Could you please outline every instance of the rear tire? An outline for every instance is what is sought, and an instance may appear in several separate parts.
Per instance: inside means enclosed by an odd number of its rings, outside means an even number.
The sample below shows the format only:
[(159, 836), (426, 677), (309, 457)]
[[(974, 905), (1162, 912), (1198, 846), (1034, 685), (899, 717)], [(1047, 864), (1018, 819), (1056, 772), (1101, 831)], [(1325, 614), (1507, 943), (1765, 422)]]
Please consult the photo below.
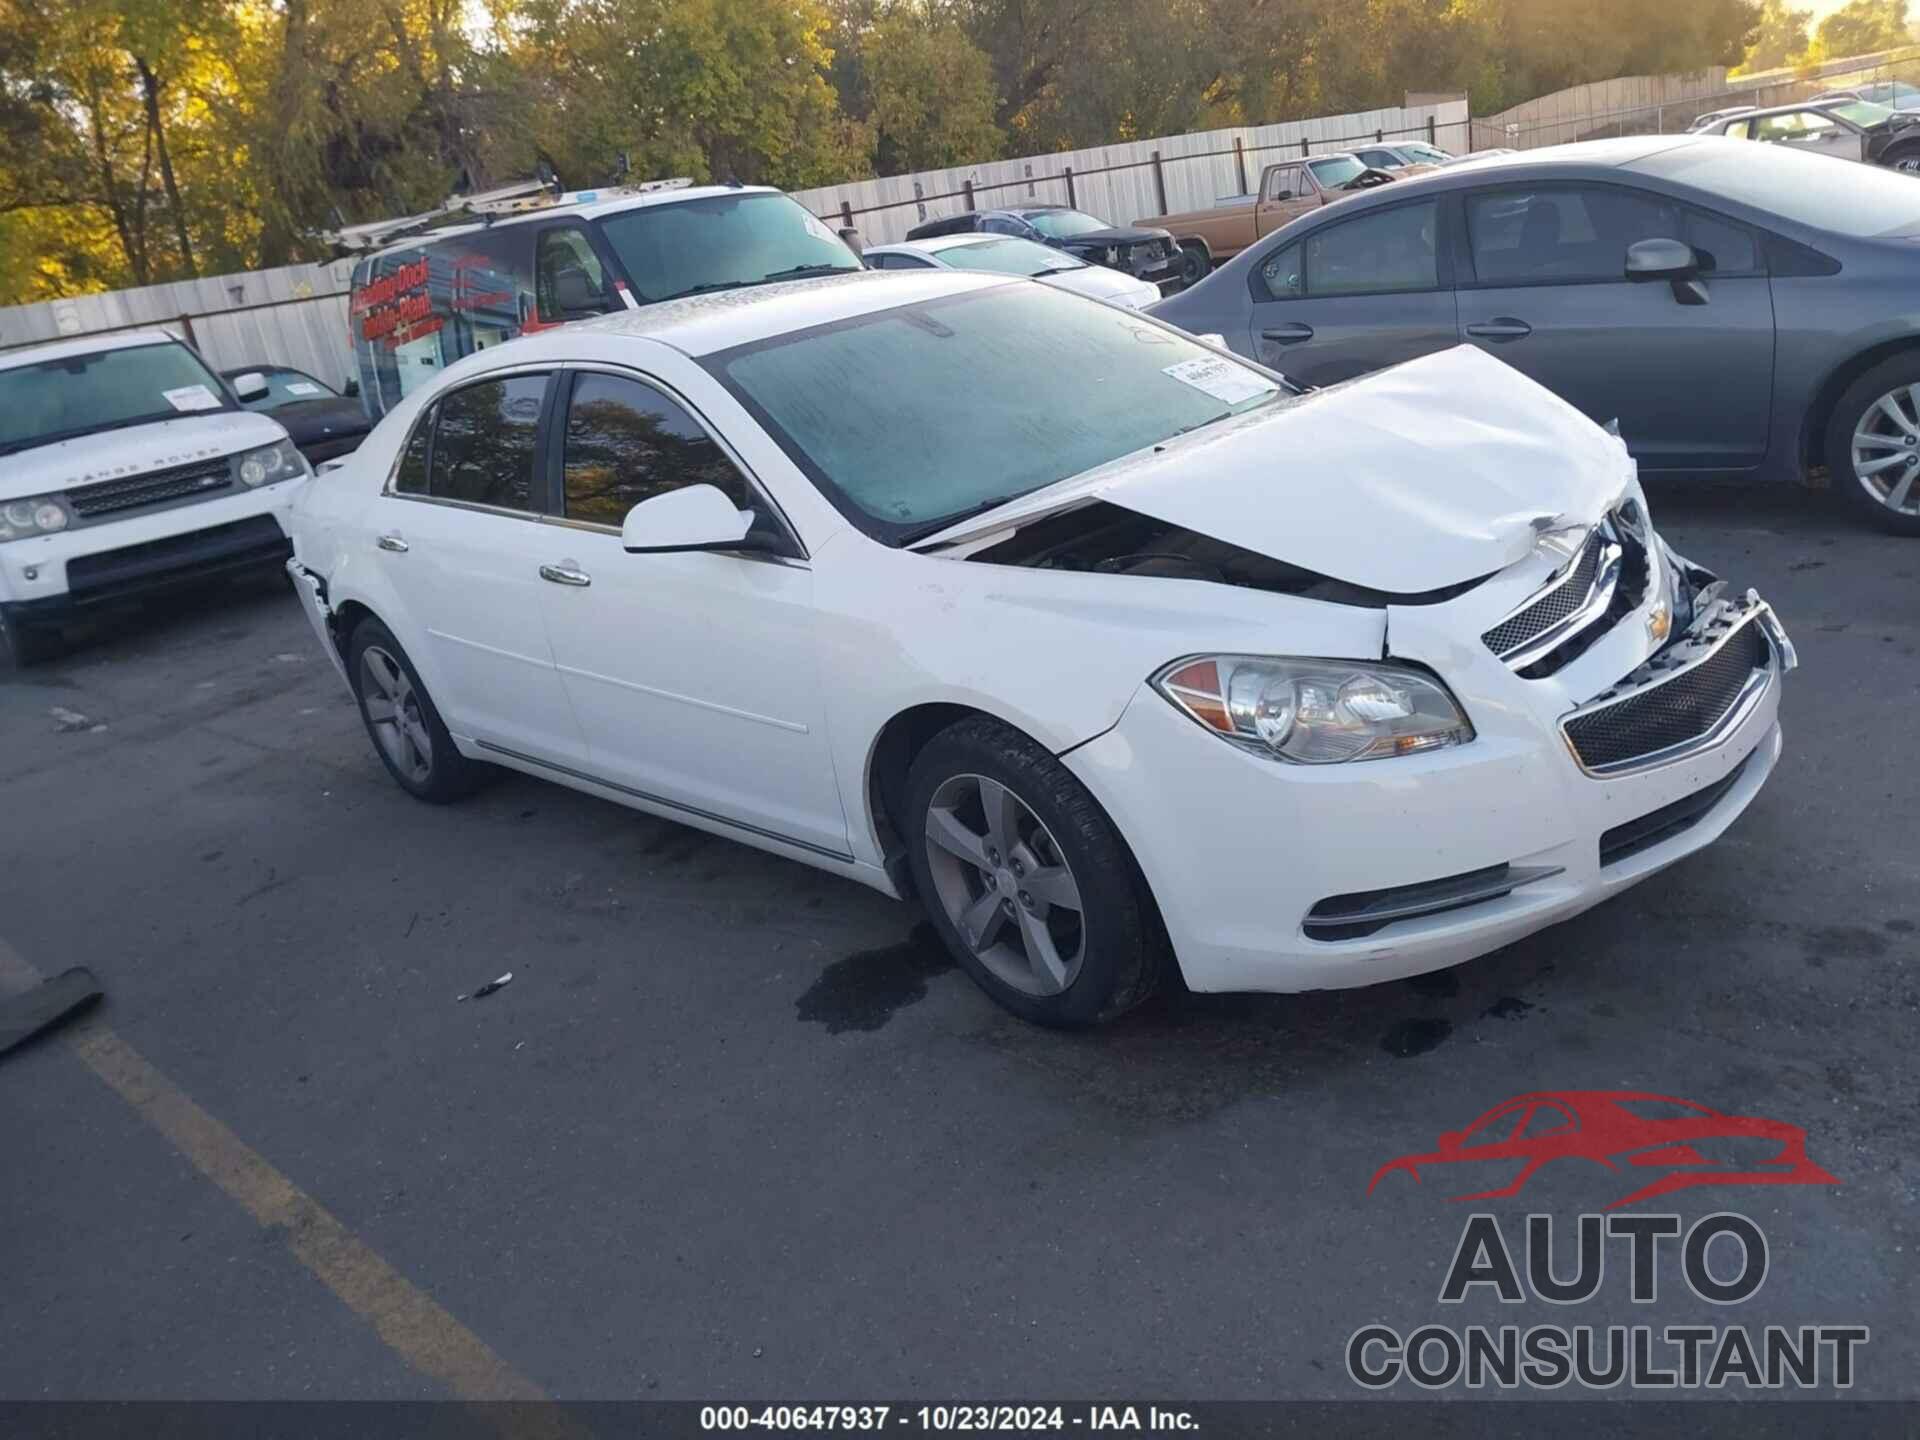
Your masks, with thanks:
[(397, 784), (415, 798), (439, 805), (471, 795), (488, 778), (490, 768), (460, 754), (409, 658), (385, 625), (370, 617), (353, 628), (346, 649), (347, 668), (365, 725), (376, 752)]
[(1178, 276), (1184, 288), (1197, 284), (1208, 275), (1213, 267), (1211, 258), (1205, 247), (1197, 242), (1187, 242), (1181, 245), (1180, 267)]
[(1920, 537), (1920, 350), (1892, 356), (1861, 375), (1842, 395), (1829, 422), (1826, 457), (1831, 484), (1861, 513), (1882, 528), (1901, 535)]
[(908, 776), (904, 818), (913, 877), (934, 929), (967, 973), (999, 1004), (1032, 1023), (1069, 1029), (1109, 1021), (1149, 998), (1167, 965), (1166, 947), (1148, 889), (1125, 842), (1091, 794), (1058, 760), (1030, 738), (986, 716), (961, 720), (931, 739), (914, 761)]
[(1908, 174), (1920, 173), (1920, 145), (1910, 143), (1893, 148), (1882, 157), (1880, 164), (1884, 167)]

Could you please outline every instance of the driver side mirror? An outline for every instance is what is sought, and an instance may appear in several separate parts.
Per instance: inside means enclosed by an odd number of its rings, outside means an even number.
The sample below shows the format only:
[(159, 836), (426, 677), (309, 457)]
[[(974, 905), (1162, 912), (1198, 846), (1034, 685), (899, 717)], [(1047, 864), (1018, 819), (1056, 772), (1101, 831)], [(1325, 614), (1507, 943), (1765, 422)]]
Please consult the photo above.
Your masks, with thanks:
[(345, 383), (342, 394), (347, 398), (358, 398), (360, 394), (360, 385), (357, 378), (349, 378)]
[(234, 378), (232, 383), (237, 398), (244, 403), (255, 401), (268, 395), (270, 387), (265, 376), (259, 372), (247, 372)]
[(665, 553), (770, 548), (758, 537), (748, 539), (754, 518), (751, 512), (738, 509), (717, 486), (696, 483), (641, 500), (628, 514), (622, 528), (622, 547), (630, 553)]
[(1708, 303), (1709, 296), (1705, 285), (1698, 278), (1700, 267), (1699, 258), (1691, 246), (1677, 239), (1653, 238), (1636, 242), (1627, 248), (1624, 275), (1630, 281), (1671, 281), (1675, 300), (1681, 304), (1702, 305)]
[(839, 227), (837, 234), (842, 241), (857, 256), (864, 256), (864, 248), (862, 236), (858, 228), (850, 225)]

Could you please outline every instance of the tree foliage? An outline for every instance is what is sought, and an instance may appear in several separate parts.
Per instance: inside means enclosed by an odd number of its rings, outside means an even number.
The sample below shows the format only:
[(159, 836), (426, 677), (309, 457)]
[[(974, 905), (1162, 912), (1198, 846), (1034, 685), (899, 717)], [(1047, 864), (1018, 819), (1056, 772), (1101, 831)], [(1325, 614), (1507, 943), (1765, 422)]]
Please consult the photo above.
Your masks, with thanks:
[(1853, 0), (1822, 20), (1817, 31), (1818, 44), (1826, 56), (1841, 57), (1887, 50), (1910, 43), (1907, 0)]
[[(0, 0), (0, 303), (319, 258), (326, 226), (424, 209), (462, 181), (477, 187), (529, 174), (544, 161), (572, 186), (600, 185), (626, 172), (802, 186), (1185, 131), (1400, 104), (1405, 91), (1466, 91), (1482, 113), (1578, 81), (1734, 62), (1754, 46), (1806, 50), (1805, 18), (1784, 0), (1620, 0), (1602, 7), (1585, 0)], [(1855, 0), (1819, 30), (1830, 51), (1874, 47), (1905, 26), (1905, 0)]]

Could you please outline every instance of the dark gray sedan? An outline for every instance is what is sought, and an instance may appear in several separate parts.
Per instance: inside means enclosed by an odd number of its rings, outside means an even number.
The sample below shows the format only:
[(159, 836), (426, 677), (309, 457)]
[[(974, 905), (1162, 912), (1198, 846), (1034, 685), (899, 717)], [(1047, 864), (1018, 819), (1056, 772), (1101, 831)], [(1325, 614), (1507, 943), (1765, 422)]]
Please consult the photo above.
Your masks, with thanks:
[(1196, 334), (1219, 334), (1231, 349), (1318, 387), (1462, 342), (1478, 345), (1544, 384), (1599, 421), (1615, 420), (1643, 470), (1793, 479), (1825, 464), (1836, 487), (1889, 529), (1920, 536), (1920, 182), (1907, 175), (1726, 139), (1683, 135), (1591, 142), (1472, 162), (1354, 196), (1289, 224), (1151, 312)]

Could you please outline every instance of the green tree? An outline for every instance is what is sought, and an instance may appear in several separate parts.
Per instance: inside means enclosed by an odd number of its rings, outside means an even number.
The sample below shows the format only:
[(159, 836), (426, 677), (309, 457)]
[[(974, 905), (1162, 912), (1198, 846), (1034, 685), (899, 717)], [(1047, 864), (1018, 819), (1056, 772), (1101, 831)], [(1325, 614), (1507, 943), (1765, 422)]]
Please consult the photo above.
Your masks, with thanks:
[(1812, 11), (1793, 8), (1786, 0), (1764, 0), (1756, 34), (1739, 68), (1741, 73), (1754, 73), (1781, 68), (1797, 63), (1809, 51)]
[(1819, 24), (1817, 35), (1822, 49), (1829, 58), (1841, 58), (1895, 48), (1910, 43), (1906, 0), (1852, 0), (1849, 4), (1829, 15)]
[(858, 40), (876, 145), (875, 162), (879, 173), (888, 174), (963, 165), (991, 159), (1001, 152), (1002, 136), (995, 122), (996, 107), (991, 62), (951, 20), (896, 7), (877, 20)]

